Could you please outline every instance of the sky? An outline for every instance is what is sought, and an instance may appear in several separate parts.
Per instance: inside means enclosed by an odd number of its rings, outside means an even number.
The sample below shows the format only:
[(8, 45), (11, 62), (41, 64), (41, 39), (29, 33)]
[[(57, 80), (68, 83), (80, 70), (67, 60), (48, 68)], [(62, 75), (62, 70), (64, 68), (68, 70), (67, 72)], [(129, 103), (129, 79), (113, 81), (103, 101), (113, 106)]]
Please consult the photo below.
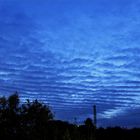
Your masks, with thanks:
[(21, 101), (23, 102), (27, 99), (37, 99), (49, 105), (52, 109), (55, 115), (55, 118), (72, 122), (74, 122), (76, 117), (78, 124), (82, 122), (88, 117), (93, 117), (92, 106), (97, 105), (97, 119), (98, 126), (114, 126), (118, 125), (124, 127), (140, 127), (140, 55), (140, 0), (0, 0), (0, 96), (8, 96), (18, 90)]

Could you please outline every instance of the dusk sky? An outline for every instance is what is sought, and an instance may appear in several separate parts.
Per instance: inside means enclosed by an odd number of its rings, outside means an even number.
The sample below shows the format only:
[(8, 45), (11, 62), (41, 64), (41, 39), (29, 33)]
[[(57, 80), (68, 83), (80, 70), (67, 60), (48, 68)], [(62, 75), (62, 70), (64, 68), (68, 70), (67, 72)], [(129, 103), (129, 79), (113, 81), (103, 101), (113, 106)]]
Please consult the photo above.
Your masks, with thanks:
[(22, 102), (26, 99), (37, 99), (50, 105), (56, 117), (54, 118), (73, 122), (75, 117), (79, 123), (83, 122), (87, 117), (92, 117), (92, 107), (95, 103), (97, 107), (97, 112), (98, 126), (113, 126), (117, 125), (131, 127), (140, 127), (140, 0), (0, 0), (0, 96), (8, 96), (18, 90)]

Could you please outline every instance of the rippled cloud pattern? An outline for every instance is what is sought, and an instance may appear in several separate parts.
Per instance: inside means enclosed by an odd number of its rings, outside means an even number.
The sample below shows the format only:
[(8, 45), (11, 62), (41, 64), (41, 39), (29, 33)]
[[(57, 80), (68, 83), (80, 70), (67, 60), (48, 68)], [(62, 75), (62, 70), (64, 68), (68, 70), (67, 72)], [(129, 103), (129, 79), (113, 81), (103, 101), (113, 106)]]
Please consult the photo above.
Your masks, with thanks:
[(71, 121), (76, 117), (79, 122), (83, 120), (87, 117), (92, 117), (92, 106), (96, 103), (98, 112), (98, 124), (103, 126), (110, 125), (135, 126), (140, 126), (140, 122), (138, 120), (140, 116), (140, 31), (140, 0), (115, 0), (111, 2), (110, 0), (22, 0), (0, 0), (0, 90), (1, 96), (7, 96), (15, 91), (19, 91), (22, 102), (27, 98), (34, 99), (38, 99), (50, 105), (55, 113), (56, 118)]

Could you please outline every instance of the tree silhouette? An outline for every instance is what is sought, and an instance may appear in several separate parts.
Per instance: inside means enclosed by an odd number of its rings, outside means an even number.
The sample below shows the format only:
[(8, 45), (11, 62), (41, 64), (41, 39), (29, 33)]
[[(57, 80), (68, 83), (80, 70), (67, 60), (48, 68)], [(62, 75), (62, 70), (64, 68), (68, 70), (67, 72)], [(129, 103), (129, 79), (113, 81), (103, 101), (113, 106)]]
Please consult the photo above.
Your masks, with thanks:
[(86, 136), (87, 134), (87, 139), (90, 140), (94, 139), (93, 138), (93, 133), (94, 129), (93, 131), (94, 126), (91, 118), (87, 118), (84, 122), (86, 127), (87, 132)]
[(16, 91), (16, 93), (10, 96), (9, 95), (8, 101), (7, 99), (9, 109), (14, 110), (12, 111), (17, 111), (19, 103), (19, 97), (17, 93)]
[[(12, 139), (17, 140), (71, 140), (95, 140), (95, 132), (95, 127), (93, 123), (92, 124), (92, 119), (88, 118), (84, 121), (84, 125), (77, 125), (71, 124), (67, 122), (62, 121), (53, 119), (53, 114), (48, 106), (42, 103), (37, 100), (33, 100), (33, 101), (28, 100), (24, 103), (20, 103), (19, 97), (17, 93), (16, 93), (12, 95), (6, 98), (7, 97), (0, 97), (0, 139), (5, 140), (9, 139), (8, 140)], [(140, 129), (129, 129), (117, 127), (112, 128), (110, 127), (108, 128), (97, 128), (96, 131), (96, 140), (101, 140), (105, 139), (110, 140), (139, 140), (140, 138)]]
[(92, 128), (93, 127), (93, 123), (91, 118), (87, 118), (84, 122), (85, 124), (88, 128)]
[[(53, 119), (53, 115), (48, 106), (44, 105), (36, 100), (32, 102), (31, 103), (28, 99), (27, 103), (23, 104), (21, 110), (21, 115), (22, 119), (21, 120), (21, 124), (23, 129), (22, 131), (26, 133), (24, 135), (27, 135), (27, 137), (32, 137), (32, 139), (38, 139), (44, 135), (45, 133), (48, 121)], [(25, 132), (27, 132), (28, 129), (28, 133)]]
[(52, 119), (53, 119), (53, 115), (48, 106), (45, 105), (36, 100), (31, 102), (28, 99), (27, 102), (21, 105), (20, 102), (19, 97), (17, 93), (15, 93), (7, 98), (3, 97), (0, 98), (0, 137), (10, 139), (8, 138), (12, 138), (16, 139), (20, 137), (20, 139), (35, 139), (33, 140), (40, 139), (37, 137), (41, 137), (43, 133), (45, 133), (47, 122)]

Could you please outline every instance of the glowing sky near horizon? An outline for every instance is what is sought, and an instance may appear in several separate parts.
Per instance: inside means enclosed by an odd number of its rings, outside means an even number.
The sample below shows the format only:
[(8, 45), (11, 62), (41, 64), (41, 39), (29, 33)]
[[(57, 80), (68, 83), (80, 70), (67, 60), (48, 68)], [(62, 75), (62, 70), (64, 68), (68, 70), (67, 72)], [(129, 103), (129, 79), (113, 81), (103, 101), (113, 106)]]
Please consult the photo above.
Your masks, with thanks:
[(139, 116), (140, 118), (140, 45), (140, 0), (56, 0), (0, 0), (0, 90), (1, 96), (7, 96), (17, 90), (23, 102), (27, 98), (34, 99), (38, 99), (50, 105), (55, 113), (57, 119), (61, 119), (70, 121), (74, 121), (75, 116), (80, 121), (81, 121), (88, 117), (92, 117), (92, 108), (93, 104), (97, 104), (98, 116), (98, 124), (104, 126), (110, 125), (133, 126), (140, 126)]

